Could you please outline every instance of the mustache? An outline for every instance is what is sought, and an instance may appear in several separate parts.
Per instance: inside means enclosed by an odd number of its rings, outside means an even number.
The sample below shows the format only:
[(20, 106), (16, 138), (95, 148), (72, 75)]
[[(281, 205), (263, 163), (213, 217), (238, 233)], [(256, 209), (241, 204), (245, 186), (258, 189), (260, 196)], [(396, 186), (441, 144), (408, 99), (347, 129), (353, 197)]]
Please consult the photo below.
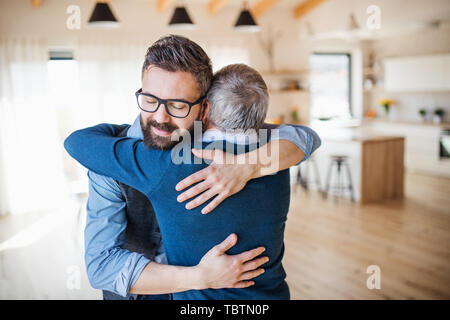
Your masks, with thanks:
[(146, 124), (146, 129), (152, 126), (160, 130), (166, 131), (168, 132), (172, 132), (177, 129), (178, 129), (178, 126), (172, 124), (166, 123), (159, 123), (154, 120), (150, 119), (149, 118)]

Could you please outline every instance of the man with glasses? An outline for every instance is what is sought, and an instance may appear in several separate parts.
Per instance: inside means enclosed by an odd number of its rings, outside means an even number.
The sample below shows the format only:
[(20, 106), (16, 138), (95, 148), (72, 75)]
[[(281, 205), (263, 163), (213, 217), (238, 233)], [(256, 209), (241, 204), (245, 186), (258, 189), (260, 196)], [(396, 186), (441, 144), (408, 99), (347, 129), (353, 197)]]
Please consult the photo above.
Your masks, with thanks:
[[(257, 246), (229, 255), (225, 252), (235, 245), (237, 240), (235, 235), (231, 235), (207, 252), (195, 267), (183, 267), (165, 264), (164, 248), (153, 208), (145, 195), (124, 183), (89, 171), (90, 190), (87, 208), (88, 216), (85, 234), (87, 272), (92, 285), (103, 290), (105, 299), (118, 299), (122, 297), (129, 299), (168, 299), (165, 294), (193, 289), (218, 288), (242, 288), (255, 284), (249, 280), (260, 274), (259, 266), (267, 261), (265, 257), (256, 258), (264, 249)], [(212, 77), (211, 61), (198, 45), (183, 37), (169, 36), (159, 40), (148, 49), (142, 72), (142, 89), (136, 93), (138, 104), (142, 112), (133, 125), (119, 132), (119, 136), (143, 139), (144, 145), (157, 149), (171, 149), (177, 142), (170, 139), (177, 128), (193, 132), (194, 120), (206, 120), (207, 105), (203, 98), (209, 89)], [(195, 183), (194, 187), (179, 195), (177, 200), (181, 202), (193, 197), (197, 197), (186, 205), (186, 209), (193, 209), (213, 198), (201, 211), (207, 213), (219, 205), (223, 200), (241, 190), (249, 180), (260, 175), (258, 164), (232, 166), (213, 163), (178, 183), (177, 189), (183, 189)], [(280, 156), (272, 159), (283, 170), (309, 156), (318, 140), (313, 132), (301, 127), (285, 127), (280, 129)], [(165, 163), (156, 160), (152, 165), (152, 170), (161, 170)]]

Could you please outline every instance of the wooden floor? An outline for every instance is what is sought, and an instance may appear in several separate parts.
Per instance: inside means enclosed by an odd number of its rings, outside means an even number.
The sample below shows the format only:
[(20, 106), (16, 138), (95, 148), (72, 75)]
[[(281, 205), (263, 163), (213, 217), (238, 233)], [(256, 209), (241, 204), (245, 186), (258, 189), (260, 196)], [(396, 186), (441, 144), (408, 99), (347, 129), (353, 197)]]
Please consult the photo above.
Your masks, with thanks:
[[(333, 199), (323, 200), (317, 192), (311, 191), (307, 193), (300, 188), (293, 189), (291, 207), (286, 228), (284, 265), (288, 276), (292, 299), (450, 299), (450, 180), (416, 174), (406, 174), (406, 198), (402, 201), (393, 201), (375, 205), (362, 206), (343, 200), (336, 203)], [(19, 217), (0, 218), (0, 299), (101, 299), (100, 292), (91, 288), (87, 280), (83, 259), (83, 248), (82, 235), (84, 222), (77, 220), (76, 208), (52, 213), (36, 214)], [(381, 271), (381, 289), (369, 290), (365, 283), (369, 276), (366, 272), (368, 265), (378, 265)]]
[[(406, 174), (406, 198), (402, 201), (389, 201), (381, 204), (361, 205), (342, 200), (336, 202), (332, 199), (323, 200), (315, 190), (307, 193), (300, 188), (292, 191), (291, 206), (286, 227), (285, 243), (286, 249), (284, 262), (292, 299), (450, 299), (450, 179), (433, 177), (417, 174)], [(381, 289), (368, 289), (366, 283), (369, 276), (366, 272), (369, 265), (378, 265), (381, 272)]]

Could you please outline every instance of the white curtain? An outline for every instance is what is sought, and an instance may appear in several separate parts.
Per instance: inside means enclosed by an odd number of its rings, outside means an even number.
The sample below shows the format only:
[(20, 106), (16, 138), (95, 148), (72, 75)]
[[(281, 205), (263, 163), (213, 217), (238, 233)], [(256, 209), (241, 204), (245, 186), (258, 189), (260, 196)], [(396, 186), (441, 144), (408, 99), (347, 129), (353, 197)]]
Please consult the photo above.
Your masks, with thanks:
[(80, 99), (79, 108), (77, 112), (77, 125), (84, 126), (101, 122), (124, 123), (131, 123), (139, 112), (134, 93), (141, 87), (141, 69), (148, 44), (144, 42), (128, 41), (100, 41), (80, 41), (75, 51), (75, 58), (78, 62)]
[[(103, 122), (116, 123), (132, 123), (139, 113), (134, 94), (141, 86), (141, 70), (147, 47), (145, 42), (122, 40), (113, 41), (109, 40), (79, 40), (74, 49), (74, 61), (70, 62), (70, 67), (64, 66), (66, 71), (62, 71), (62, 64), (57, 61), (52, 64), (50, 69), (53, 76), (51, 86), (55, 104), (58, 110), (60, 129), (60, 135), (63, 139), (75, 130)], [(66, 154), (64, 154), (64, 162), (65, 172), (68, 179), (71, 192), (77, 194), (82, 194), (87, 192), (88, 183), (85, 169)], [(69, 78), (60, 75), (62, 73), (70, 74)]]
[(37, 40), (24, 40), (0, 39), (0, 214), (20, 214), (31, 211), (36, 212), (56, 208), (64, 197), (64, 180), (62, 164), (62, 146), (58, 138), (56, 114), (48, 94), (47, 77), (48, 48), (45, 42)]

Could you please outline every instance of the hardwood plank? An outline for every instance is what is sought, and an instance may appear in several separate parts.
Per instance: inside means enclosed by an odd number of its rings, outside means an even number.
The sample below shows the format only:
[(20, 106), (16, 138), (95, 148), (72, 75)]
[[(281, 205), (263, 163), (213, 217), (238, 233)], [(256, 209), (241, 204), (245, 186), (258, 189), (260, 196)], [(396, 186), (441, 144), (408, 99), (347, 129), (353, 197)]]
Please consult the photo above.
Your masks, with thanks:
[(402, 198), (404, 193), (404, 138), (396, 138), (396, 139), (373, 141), (366, 141), (362, 142), (361, 151), (361, 203), (364, 204), (387, 199)]

